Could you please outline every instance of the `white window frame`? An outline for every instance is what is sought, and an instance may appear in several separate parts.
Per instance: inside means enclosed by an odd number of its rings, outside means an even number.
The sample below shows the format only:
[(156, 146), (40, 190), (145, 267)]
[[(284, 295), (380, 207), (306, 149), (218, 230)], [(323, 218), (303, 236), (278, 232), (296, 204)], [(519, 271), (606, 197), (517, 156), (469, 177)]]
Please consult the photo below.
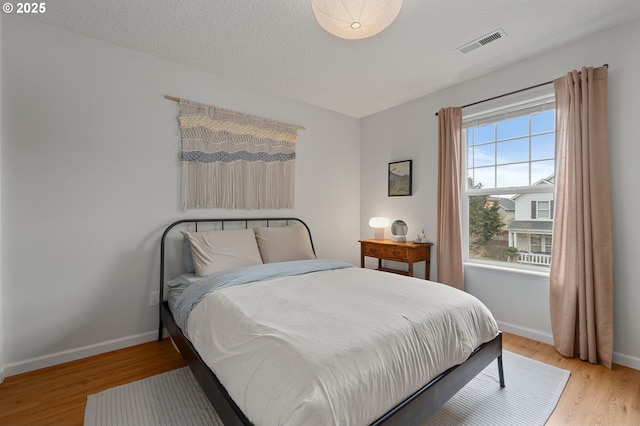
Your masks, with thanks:
[[(538, 234), (532, 234), (530, 237), (530, 246), (532, 250), (530, 250), (534, 253), (550, 253), (551, 251), (551, 244), (550, 239), (551, 241), (553, 237), (552, 235)], [(540, 248), (541, 250), (537, 252), (533, 250), (533, 237), (535, 236), (540, 238)]]
[[(536, 219), (545, 220), (551, 220), (551, 200), (537, 200), (536, 203)], [(547, 208), (541, 208), (541, 204), (543, 204), (546, 203)], [(542, 216), (540, 212), (544, 212), (547, 216)]]
[(554, 191), (554, 185), (526, 186), (521, 186), (494, 188), (468, 189), (468, 160), (467, 156), (468, 150), (464, 129), (476, 125), (505, 120), (526, 114), (544, 111), (555, 108), (555, 95), (552, 87), (544, 87), (532, 93), (527, 93), (500, 99), (486, 104), (480, 104), (463, 111), (463, 140), (461, 176), (460, 182), (461, 186), (461, 212), (463, 244), (463, 260), (466, 265), (483, 265), (500, 269), (530, 271), (535, 271), (548, 274), (550, 268), (539, 266), (469, 258), (469, 197), (476, 195), (497, 195), (547, 193)]

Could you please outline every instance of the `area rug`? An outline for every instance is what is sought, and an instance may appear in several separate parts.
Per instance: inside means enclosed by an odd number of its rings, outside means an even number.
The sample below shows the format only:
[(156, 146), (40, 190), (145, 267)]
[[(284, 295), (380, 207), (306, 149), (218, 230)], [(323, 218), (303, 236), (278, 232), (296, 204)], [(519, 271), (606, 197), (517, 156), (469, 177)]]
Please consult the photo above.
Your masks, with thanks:
[[(569, 377), (568, 371), (503, 350), (503, 359), (506, 387), (500, 389), (496, 362), (492, 363), (427, 420), (422, 426), (462, 425), (523, 426), (544, 425), (556, 406)], [(84, 426), (161, 426), (223, 426), (221, 422), (187, 367), (165, 373), (88, 396)]]
[(429, 418), (422, 426), (462, 425), (467, 426), (527, 426), (544, 425), (555, 408), (570, 375), (569, 371), (503, 350), (503, 365), (505, 377), (505, 388), (500, 388), (497, 363), (493, 362)]
[(85, 411), (84, 426), (205, 426), (223, 426), (222, 422), (217, 415), (187, 366), (178, 369), (127, 384), (108, 389), (99, 393), (88, 396)]

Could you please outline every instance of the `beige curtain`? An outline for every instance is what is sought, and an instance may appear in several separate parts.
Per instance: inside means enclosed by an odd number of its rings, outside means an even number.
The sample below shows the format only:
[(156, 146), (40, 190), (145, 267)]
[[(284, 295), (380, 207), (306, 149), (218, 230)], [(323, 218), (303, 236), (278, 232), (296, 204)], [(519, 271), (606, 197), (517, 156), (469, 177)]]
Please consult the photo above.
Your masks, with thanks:
[(462, 253), (462, 239), (460, 205), (460, 184), (462, 161), (462, 111), (460, 107), (442, 108), (438, 114), (438, 185), (437, 222), (437, 263), (438, 281), (450, 285), (464, 291), (464, 279)]
[(613, 276), (612, 235), (608, 146), (607, 80), (607, 67), (593, 68), (582, 68), (581, 72), (574, 71), (554, 81), (556, 100), (556, 185), (552, 263), (550, 273), (550, 303), (552, 330), (556, 349), (564, 356), (576, 357), (611, 368), (613, 348)]

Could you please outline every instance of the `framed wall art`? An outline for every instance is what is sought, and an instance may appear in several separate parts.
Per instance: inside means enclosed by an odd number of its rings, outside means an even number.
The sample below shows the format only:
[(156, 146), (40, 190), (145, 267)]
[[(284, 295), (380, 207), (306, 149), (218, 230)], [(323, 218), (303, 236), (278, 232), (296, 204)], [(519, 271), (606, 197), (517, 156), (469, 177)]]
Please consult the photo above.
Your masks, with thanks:
[(391, 162), (388, 166), (388, 196), (412, 196), (412, 160), (403, 160), (405, 161)]

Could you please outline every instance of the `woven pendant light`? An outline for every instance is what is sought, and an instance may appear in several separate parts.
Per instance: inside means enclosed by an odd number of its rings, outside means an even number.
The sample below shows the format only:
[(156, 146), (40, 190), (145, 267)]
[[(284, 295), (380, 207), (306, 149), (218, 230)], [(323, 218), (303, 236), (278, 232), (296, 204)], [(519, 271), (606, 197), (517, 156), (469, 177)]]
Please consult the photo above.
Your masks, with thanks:
[(382, 31), (390, 25), (399, 14), (402, 4), (402, 0), (312, 0), (312, 8), (317, 21), (323, 29), (336, 36), (346, 39), (360, 39), (370, 37)]

